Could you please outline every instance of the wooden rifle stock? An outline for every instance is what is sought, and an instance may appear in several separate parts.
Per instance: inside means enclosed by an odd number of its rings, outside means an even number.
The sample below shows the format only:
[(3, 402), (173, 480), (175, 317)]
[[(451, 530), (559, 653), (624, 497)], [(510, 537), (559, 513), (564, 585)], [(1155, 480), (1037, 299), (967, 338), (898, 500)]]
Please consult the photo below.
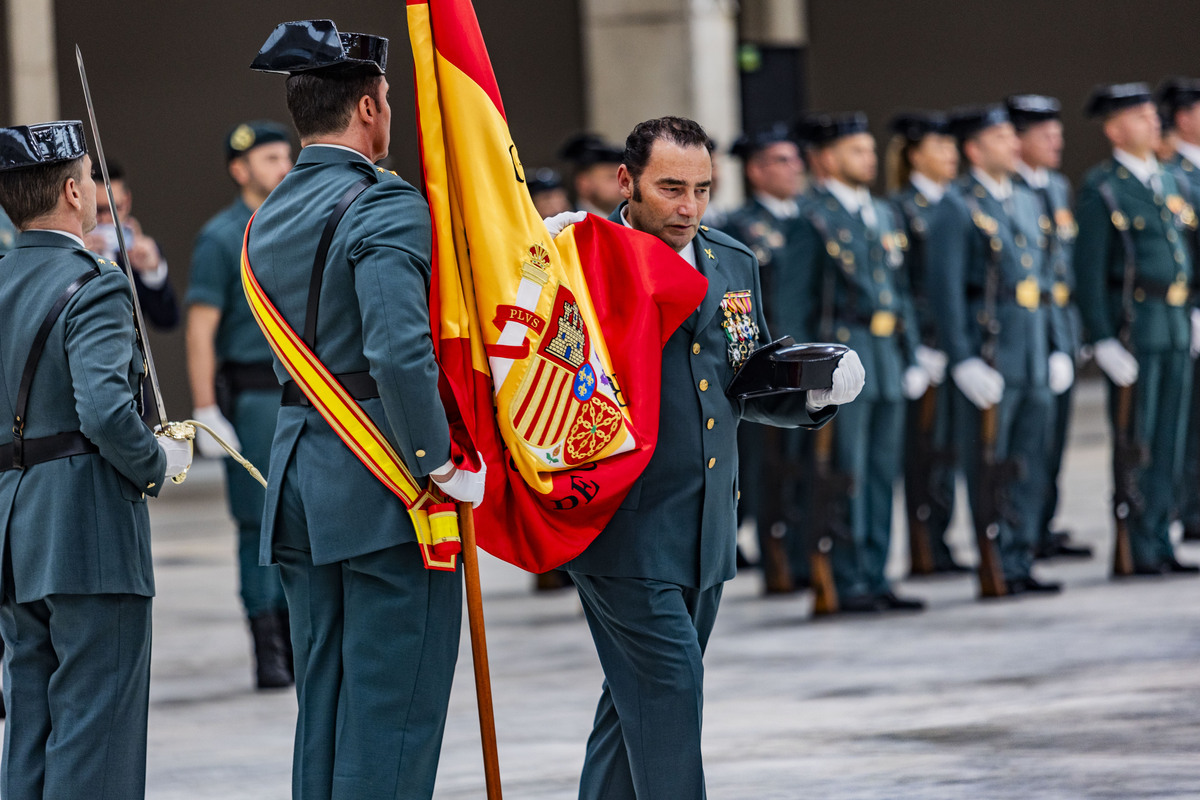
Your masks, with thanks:
[(1115, 445), (1117, 452), (1115, 460), (1117, 466), (1114, 484), (1113, 510), (1116, 534), (1113, 557), (1113, 576), (1127, 576), (1134, 574), (1134, 567), (1129, 525), (1134, 503), (1131, 493), (1137, 489), (1131, 483), (1135, 478), (1135, 467), (1131, 462), (1134, 438), (1133, 401), (1134, 385), (1115, 388), (1116, 394)]
[(784, 512), (785, 498), (795, 488), (789, 479), (792, 466), (786, 463), (780, 431), (776, 428), (764, 428), (763, 444), (765, 471), (760, 477), (762, 490), (766, 492), (766, 500), (761, 506), (765, 519), (757, 519), (760, 531), (767, 525), (766, 535), (760, 535), (759, 539), (763, 544), (761, 559), (765, 588), (767, 594), (781, 594), (795, 592), (795, 586), (786, 546), (787, 537), (789, 533)]
[[(914, 502), (908, 502), (908, 522), (910, 553), (910, 573), (914, 575), (928, 575), (936, 571), (928, 521), (932, 512), (931, 484), (933, 477), (933, 440), (937, 408), (937, 387), (931, 385), (919, 401), (917, 429), (919, 441), (907, 445), (916, 448), (922, 453), (917, 459), (918, 466), (916, 480), (922, 482), (921, 487), (912, 487)], [(905, 475), (906, 483), (913, 479), (913, 475)], [(911, 490), (906, 484), (906, 493)]]
[(836, 614), (839, 610), (839, 600), (830, 559), (834, 532), (841, 520), (830, 518), (840, 513), (840, 504), (834, 502), (831, 493), (838, 491), (834, 485), (838, 479), (833, 473), (834, 424), (831, 420), (814, 433), (815, 499), (813, 510), (816, 523), (815, 536), (810, 555), (811, 582), (814, 595), (813, 616)]
[(978, 568), (981, 597), (989, 598), (1006, 596), (1007, 589), (997, 543), (1002, 515), (995, 483), (989, 479), (989, 470), (996, 470), (996, 443), (998, 435), (998, 412), (996, 405), (981, 411), (980, 424), (981, 456), (981, 469), (978, 477), (979, 489), (976, 505), (975, 531), (980, 560)]

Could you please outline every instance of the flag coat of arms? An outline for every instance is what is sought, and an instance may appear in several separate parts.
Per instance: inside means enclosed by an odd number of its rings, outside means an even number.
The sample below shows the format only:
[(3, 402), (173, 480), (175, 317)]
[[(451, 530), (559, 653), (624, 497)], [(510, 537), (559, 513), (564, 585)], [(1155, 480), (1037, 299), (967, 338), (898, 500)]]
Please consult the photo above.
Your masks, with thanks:
[(463, 453), (480, 453), (489, 466), (485, 502), (475, 511), (479, 545), (493, 554), (530, 571), (546, 571), (580, 554), (608, 522), (654, 453), (659, 415), (662, 345), (705, 296), (706, 280), (659, 239), (592, 216), (552, 239), (533, 205), (474, 10), (469, 0), (409, 0), (407, 10), (413, 52), (424, 179), (433, 222), (432, 336), (442, 370), (442, 394), (453, 417), (452, 435)]

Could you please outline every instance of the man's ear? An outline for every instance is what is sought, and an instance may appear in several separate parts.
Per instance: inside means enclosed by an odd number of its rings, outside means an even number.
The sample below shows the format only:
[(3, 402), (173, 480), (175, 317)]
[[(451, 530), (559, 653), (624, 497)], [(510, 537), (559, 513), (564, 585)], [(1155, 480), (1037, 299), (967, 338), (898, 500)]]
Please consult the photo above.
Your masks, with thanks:
[(363, 95), (359, 100), (356, 108), (356, 112), (360, 120), (365, 124), (370, 124), (378, 114), (379, 110), (375, 98), (370, 95)]
[(73, 210), (82, 210), (82, 197), (79, 183), (74, 176), (68, 178), (64, 181), (61, 196)]
[(248, 182), (249, 176), (248, 166), (245, 162), (245, 158), (236, 158), (228, 164), (228, 170), (231, 177), (238, 186), (242, 187)]
[(625, 164), (619, 164), (618, 169), (617, 178), (621, 194), (627, 201), (632, 198), (634, 191), (634, 179)]

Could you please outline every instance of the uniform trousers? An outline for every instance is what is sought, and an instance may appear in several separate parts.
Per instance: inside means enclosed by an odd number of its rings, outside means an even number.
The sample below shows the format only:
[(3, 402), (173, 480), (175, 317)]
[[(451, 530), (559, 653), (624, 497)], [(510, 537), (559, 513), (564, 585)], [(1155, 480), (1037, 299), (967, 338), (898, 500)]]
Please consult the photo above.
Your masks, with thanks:
[(406, 543), (329, 564), (313, 564), (309, 536), (309, 513), (298, 487), (301, 469), (293, 458), (286, 469), (273, 554), (279, 563), (290, 616), (298, 709), (293, 768), (294, 800), (427, 800), (432, 797), (460, 636), (462, 593), (459, 573), (425, 570), (417, 543)]
[(1073, 386), (1066, 391), (1054, 398), (1052, 404), (1053, 421), (1047, 449), (1046, 495), (1040, 518), (1038, 544), (1047, 548), (1053, 544), (1050, 526), (1059, 505), (1059, 481), (1069, 428), (1074, 390)]
[(126, 594), (69, 595), (58, 594), (22, 604), (9, 597), (0, 604), (0, 631), (6, 646), (4, 661), (4, 697), (8, 712), (0, 771), (0, 795), (6, 800), (131, 800), (144, 797), (151, 642), (151, 597)]
[(701, 730), (703, 703), (703, 654), (716, 618), (723, 584), (702, 590), (650, 579), (598, 577), (571, 571), (606, 678), (588, 742), (579, 790), (579, 800), (702, 800), (706, 797), (701, 752)]
[[(926, 528), (935, 568), (947, 568), (955, 561), (945, 539), (953, 516), (955, 493), (956, 466), (954, 457), (953, 406), (954, 389), (948, 381), (931, 389), (935, 394), (935, 409), (931, 433), (920, 430), (923, 398), (906, 402), (906, 445), (904, 449), (904, 466), (907, 512), (910, 518), (927, 514), (923, 522)], [(932, 448), (933, 462), (921, 464), (916, 457), (918, 438), (929, 437), (930, 441), (921, 444)], [(921, 498), (915, 489), (919, 482), (927, 484), (929, 498)]]

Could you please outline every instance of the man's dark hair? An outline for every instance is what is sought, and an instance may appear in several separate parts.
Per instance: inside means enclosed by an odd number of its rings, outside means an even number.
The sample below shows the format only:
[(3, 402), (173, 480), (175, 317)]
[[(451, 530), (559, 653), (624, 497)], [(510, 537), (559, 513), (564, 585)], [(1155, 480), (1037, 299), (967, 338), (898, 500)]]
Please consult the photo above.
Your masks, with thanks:
[(0, 204), (18, 229), (24, 230), (31, 221), (55, 210), (65, 181), (72, 177), (78, 182), (83, 180), (82, 165), (84, 159), (80, 158), (47, 165), (39, 165), (0, 172)]
[(355, 107), (363, 96), (370, 96), (378, 102), (382, 76), (363, 71), (348, 73), (343, 72), (332, 75), (305, 72), (290, 76), (286, 83), (286, 103), (299, 136), (303, 139), (344, 131), (350, 122)]
[(655, 141), (662, 140), (673, 143), (683, 148), (698, 147), (705, 148), (711, 155), (714, 145), (713, 141), (698, 123), (689, 119), (671, 116), (640, 122), (627, 137), (622, 162), (632, 177), (636, 194), (638, 190), (637, 183), (650, 158), (652, 147)]
[[(124, 180), (126, 176), (125, 171), (119, 162), (110, 159), (106, 162), (110, 180), (113, 181)], [(98, 160), (93, 162), (92, 169), (92, 177), (96, 182), (101, 183), (103, 179), (103, 174)]]

